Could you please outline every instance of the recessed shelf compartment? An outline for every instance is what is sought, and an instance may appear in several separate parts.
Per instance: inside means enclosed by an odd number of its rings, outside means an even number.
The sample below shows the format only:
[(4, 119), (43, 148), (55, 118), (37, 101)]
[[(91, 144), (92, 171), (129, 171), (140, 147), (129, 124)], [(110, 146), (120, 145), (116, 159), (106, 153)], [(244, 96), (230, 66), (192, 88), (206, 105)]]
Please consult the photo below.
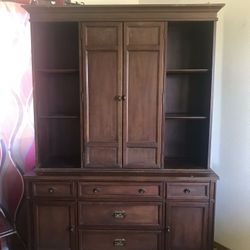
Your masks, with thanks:
[(79, 69), (79, 47), (78, 22), (36, 22), (32, 23), (33, 43), (34, 48), (33, 50), (35, 54), (34, 56), (35, 60), (34, 62), (37, 69)]
[(172, 74), (168, 76), (166, 82), (166, 90), (165, 99), (166, 97), (165, 106), (165, 113), (188, 114), (202, 114), (202, 116), (208, 116), (210, 108), (211, 79), (210, 74), (206, 75), (200, 74), (182, 74), (180, 75)]
[(194, 22), (191, 21), (187, 22), (168, 22), (168, 35), (167, 33), (168, 42), (167, 46), (168, 46), (167, 54), (168, 58), (167, 63), (167, 69), (210, 69), (212, 62), (212, 52), (213, 48), (212, 44), (213, 40), (213, 34), (214, 26), (213, 22), (206, 21)]
[(209, 125), (207, 120), (179, 119), (168, 119), (165, 123), (165, 152), (164, 156), (165, 162), (165, 168), (195, 168), (207, 168), (208, 146), (208, 139), (209, 133), (208, 129)]
[(62, 119), (42, 119), (39, 124), (38, 129), (38, 144), (40, 149), (39, 156), (39, 164), (43, 167), (67, 167), (69, 166), (80, 167), (81, 158), (80, 155), (80, 125), (79, 120), (75, 119), (66, 119), (62, 121)]
[(45, 118), (53, 118), (60, 117), (64, 118), (69, 117), (80, 117), (80, 94), (79, 74), (77, 73), (63, 74), (39, 73), (39, 75), (37, 74), (36, 92), (40, 94), (37, 96), (38, 112), (38, 117)]

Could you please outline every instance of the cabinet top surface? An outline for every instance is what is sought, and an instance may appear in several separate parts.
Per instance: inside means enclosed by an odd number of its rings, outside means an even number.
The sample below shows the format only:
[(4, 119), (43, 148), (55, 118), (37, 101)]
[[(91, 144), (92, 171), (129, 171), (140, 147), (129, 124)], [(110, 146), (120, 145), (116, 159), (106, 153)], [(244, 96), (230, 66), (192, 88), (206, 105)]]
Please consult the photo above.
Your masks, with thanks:
[(64, 173), (61, 169), (58, 171), (52, 169), (49, 171), (40, 171), (37, 173), (33, 171), (26, 174), (24, 176), (25, 179), (53, 179), (63, 180), (68, 179), (73, 179), (92, 180), (93, 178), (97, 181), (103, 180), (104, 181), (128, 181), (132, 180), (137, 181), (154, 181), (152, 180), (159, 181), (205, 181), (211, 180), (215, 181), (219, 179), (215, 172), (211, 169), (207, 170), (199, 170), (201, 171), (193, 170), (182, 171), (174, 170), (164, 170), (155, 172), (151, 171), (107, 171), (91, 171), (77, 170), (73, 171), (72, 168), (69, 173), (66, 169)]
[(216, 4), (146, 4), (114, 5), (95, 5), (73, 6), (46, 6), (26, 5), (22, 6), (31, 14), (31, 21), (72, 21), (97, 20), (139, 20), (137, 19), (150, 20), (217, 20), (217, 12), (226, 4), (220, 3)]

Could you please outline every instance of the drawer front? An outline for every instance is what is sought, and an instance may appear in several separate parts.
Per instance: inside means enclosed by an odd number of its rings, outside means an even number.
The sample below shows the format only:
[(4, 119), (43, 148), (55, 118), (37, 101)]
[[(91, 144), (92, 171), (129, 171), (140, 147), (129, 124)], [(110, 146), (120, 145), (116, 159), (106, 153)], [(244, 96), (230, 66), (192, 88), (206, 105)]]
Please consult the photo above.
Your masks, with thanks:
[(142, 203), (128, 202), (124, 203), (116, 202), (100, 202), (96, 203), (80, 202), (79, 209), (79, 224), (86, 226), (115, 226), (140, 226), (159, 227), (162, 223), (162, 207), (161, 203)]
[(32, 190), (33, 196), (42, 197), (71, 197), (75, 196), (75, 187), (73, 182), (36, 182), (32, 184)]
[(167, 198), (170, 199), (209, 199), (209, 183), (168, 183), (167, 186)]
[(114, 231), (103, 231), (99, 230), (95, 231), (88, 231), (84, 231), (80, 232), (80, 250), (110, 250), (114, 249), (133, 250), (160, 250), (162, 244), (161, 235), (161, 231), (152, 231), (148, 232), (142, 231), (124, 231), (120, 230)]
[(80, 183), (79, 186), (79, 195), (80, 197), (91, 198), (95, 199), (96, 198), (120, 198), (124, 197), (129, 198), (151, 198), (161, 199), (162, 197), (162, 192), (163, 188), (161, 183), (124, 183), (124, 184), (112, 182), (114, 183)]

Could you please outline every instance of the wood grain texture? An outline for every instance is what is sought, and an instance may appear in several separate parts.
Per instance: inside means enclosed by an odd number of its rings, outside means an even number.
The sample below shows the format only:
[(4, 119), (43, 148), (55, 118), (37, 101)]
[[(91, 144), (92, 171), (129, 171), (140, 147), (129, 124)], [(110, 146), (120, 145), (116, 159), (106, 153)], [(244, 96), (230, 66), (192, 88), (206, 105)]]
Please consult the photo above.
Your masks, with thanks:
[[(76, 246), (76, 235), (74, 230), (75, 224), (75, 217), (76, 213), (74, 203), (65, 201), (61, 202), (57, 201), (44, 201), (40, 200), (34, 203), (34, 224), (35, 236), (34, 241), (35, 249), (44, 249), (48, 250), (53, 249), (70, 250), (74, 250)], [(73, 230), (72, 232), (71, 227)]]
[(168, 201), (166, 211), (167, 219), (166, 223), (167, 227), (167, 245), (166, 249), (171, 250), (187, 249), (194, 250), (207, 250), (208, 248), (207, 236), (208, 230), (208, 203), (190, 202), (192, 203), (184, 202), (176, 202)]
[(84, 123), (83, 127), (84, 133), (84, 154), (86, 167), (102, 167), (106, 166), (115, 167), (121, 167), (122, 159), (121, 117), (122, 103), (115, 98), (122, 95), (122, 72), (121, 68), (122, 50), (122, 27), (121, 23), (86, 23), (82, 25), (82, 35), (84, 59), (83, 69), (84, 81), (83, 91), (84, 99), (83, 107)]
[[(129, 22), (125, 23), (124, 36), (124, 53), (125, 63), (124, 67), (125, 73), (124, 92), (127, 97), (123, 109), (123, 121), (124, 119), (123, 132), (124, 139), (123, 146), (123, 163), (125, 168), (160, 168), (161, 141), (160, 137), (161, 133), (162, 105), (162, 97), (163, 79), (162, 75), (163, 71), (164, 31), (164, 23), (158, 22)], [(137, 144), (142, 144), (139, 148)]]

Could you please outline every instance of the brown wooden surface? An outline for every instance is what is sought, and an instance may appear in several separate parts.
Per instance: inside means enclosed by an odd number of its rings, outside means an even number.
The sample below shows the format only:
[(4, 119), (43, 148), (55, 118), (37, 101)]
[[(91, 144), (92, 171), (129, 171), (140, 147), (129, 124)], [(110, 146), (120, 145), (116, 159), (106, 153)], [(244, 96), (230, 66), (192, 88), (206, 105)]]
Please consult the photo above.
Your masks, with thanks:
[(121, 112), (122, 104), (116, 97), (122, 95), (122, 70), (121, 66), (122, 60), (122, 23), (84, 23), (82, 27), (83, 64), (84, 88), (83, 86), (84, 104), (83, 102), (84, 123), (83, 127), (84, 131), (84, 155), (86, 168), (95, 166), (102, 167), (121, 167), (122, 161), (121, 148), (122, 144), (121, 137), (121, 120), (122, 116)]
[[(126, 245), (122, 249), (155, 250), (212, 250), (215, 200), (215, 183), (218, 177), (209, 167), (209, 130), (211, 113), (210, 109), (214, 29), (218, 11), (224, 4), (207, 4), (203, 5), (148, 5), (118, 6), (48, 7), (26, 6), (31, 18), (36, 140), (38, 172), (25, 175), (29, 220), (29, 250), (82, 250), (117, 249), (113, 241), (125, 238)], [(166, 86), (162, 85), (166, 77)]]
[[(103, 227), (126, 227), (131, 228), (137, 227), (141, 227), (160, 228), (162, 224), (162, 208), (161, 203), (143, 202), (105, 202), (79, 202), (79, 224), (84, 227), (88, 226)], [(115, 213), (122, 213), (121, 217), (115, 217)]]
[[(93, 231), (87, 230), (89, 231), (80, 231), (80, 249), (83, 250), (87, 249), (96, 250), (106, 250), (119, 249), (119, 248), (127, 250), (162, 250), (162, 235), (160, 231), (127, 231), (129, 230), (124, 231), (120, 230), (111, 231), (91, 230)], [(124, 246), (121, 247), (115, 246), (115, 241), (123, 242)]]
[(166, 213), (167, 217), (166, 222), (167, 233), (166, 231), (167, 239), (167, 245), (166, 249), (171, 250), (188, 250), (186, 249), (195, 250), (205, 250), (209, 249), (207, 240), (208, 226), (208, 203), (192, 202), (178, 202), (168, 201), (167, 204)]
[(32, 195), (38, 197), (63, 197), (63, 198), (68, 197), (74, 197), (75, 195), (76, 190), (75, 189), (75, 185), (73, 182), (69, 182), (63, 181), (65, 182), (35, 182), (32, 186)]
[(61, 202), (55, 201), (49, 201), (40, 200), (35, 202), (33, 206), (34, 220), (34, 241), (35, 249), (40, 250), (52, 250), (50, 249), (59, 250), (74, 250), (76, 246), (75, 217), (76, 216), (75, 207), (74, 203), (65, 201)]
[(186, 200), (193, 199), (191, 200), (198, 199), (200, 200), (205, 199), (209, 199), (209, 183), (187, 183), (183, 182), (179, 183), (173, 183), (168, 183), (167, 186), (167, 198), (170, 199), (182, 199)]
[(158, 22), (130, 22), (125, 23), (124, 38), (124, 48), (125, 72), (124, 93), (127, 98), (124, 103), (123, 116), (124, 120), (123, 133), (124, 137), (123, 146), (123, 163), (125, 168), (160, 168), (161, 164), (161, 141), (162, 97), (161, 95), (163, 87), (163, 62), (164, 40), (164, 23)]
[(156, 199), (161, 199), (163, 192), (163, 187), (161, 183), (149, 183), (145, 182), (137, 183), (128, 182), (130, 183), (110, 182), (89, 183), (83, 182), (79, 184), (79, 196), (83, 198), (102, 199), (122, 199), (126, 198), (133, 199), (131, 198), (139, 199), (143, 199), (147, 198), (151, 200)]
[(31, 21), (63, 21), (65, 20), (72, 21), (128, 21), (148, 20), (155, 21), (169, 20), (176, 21), (199, 21), (210, 20), (217, 21), (217, 13), (225, 4), (176, 4), (170, 4), (158, 5), (147, 4), (143, 5), (86, 5), (83, 7), (76, 6), (56, 7), (38, 7), (30, 5), (23, 6), (31, 15)]

